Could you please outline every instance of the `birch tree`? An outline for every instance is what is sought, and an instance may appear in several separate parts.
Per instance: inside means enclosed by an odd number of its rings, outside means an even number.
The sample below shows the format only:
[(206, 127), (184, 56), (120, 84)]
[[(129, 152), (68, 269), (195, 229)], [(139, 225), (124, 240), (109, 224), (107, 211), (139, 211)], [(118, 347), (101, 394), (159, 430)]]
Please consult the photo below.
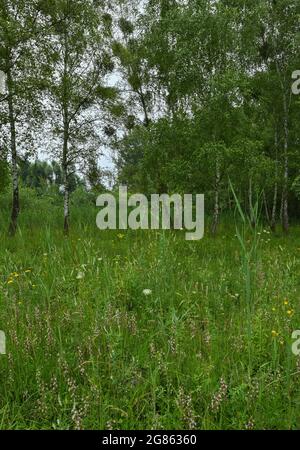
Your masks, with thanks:
[(37, 116), (37, 105), (34, 90), (35, 84), (34, 79), (38, 75), (37, 58), (37, 30), (39, 18), (39, 12), (37, 6), (38, 2), (34, 1), (28, 2), (24, 0), (0, 0), (0, 69), (4, 74), (6, 81), (6, 91), (0, 102), (1, 128), (1, 145), (9, 148), (11, 164), (12, 186), (13, 191), (11, 217), (9, 231), (12, 236), (16, 233), (17, 221), (20, 209), (18, 171), (18, 154), (24, 146), (34, 126), (33, 122)]
[(51, 32), (48, 37), (47, 45), (45, 51), (48, 55), (48, 77), (46, 82), (48, 125), (53, 138), (51, 150), (61, 163), (63, 176), (64, 202), (64, 230), (67, 235), (69, 231), (70, 201), (69, 179), (74, 169), (78, 168), (78, 164), (84, 164), (89, 154), (89, 150), (101, 145), (101, 141), (98, 130), (104, 127), (103, 117), (104, 106), (108, 108), (113, 102), (116, 96), (115, 89), (105, 85), (105, 78), (113, 69), (109, 49), (109, 38), (111, 33), (109, 16), (106, 11), (95, 2), (88, 0), (79, 0), (75, 2), (70, 0), (55, 0), (47, 3), (44, 7), (43, 11), (50, 24)]

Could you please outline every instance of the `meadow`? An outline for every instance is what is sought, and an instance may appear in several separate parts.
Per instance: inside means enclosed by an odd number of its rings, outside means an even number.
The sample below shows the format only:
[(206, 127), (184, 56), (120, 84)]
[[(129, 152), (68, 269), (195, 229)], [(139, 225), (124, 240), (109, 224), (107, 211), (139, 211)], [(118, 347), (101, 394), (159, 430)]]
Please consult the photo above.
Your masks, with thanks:
[[(8, 214), (6, 197), (1, 199), (0, 234), (0, 327), (7, 335), (7, 355), (0, 355), (0, 429), (289, 429), (300, 428), (300, 360), (291, 351), (291, 333), (300, 327), (299, 291), (300, 259), (300, 229), (295, 223), (287, 237), (279, 231), (272, 233), (261, 223), (255, 231), (246, 229), (243, 241), (249, 248), (255, 239), (255, 252), (247, 259), (238, 238), (234, 222), (223, 218), (217, 237), (211, 237), (207, 231), (202, 241), (187, 242), (181, 231), (99, 231), (95, 225), (96, 210), (92, 205), (79, 199), (73, 206), (69, 238), (63, 235), (60, 205), (52, 204), (48, 199), (22, 193), (23, 209), (16, 237), (7, 236)], [(241, 230), (242, 224), (237, 220), (237, 229)]]

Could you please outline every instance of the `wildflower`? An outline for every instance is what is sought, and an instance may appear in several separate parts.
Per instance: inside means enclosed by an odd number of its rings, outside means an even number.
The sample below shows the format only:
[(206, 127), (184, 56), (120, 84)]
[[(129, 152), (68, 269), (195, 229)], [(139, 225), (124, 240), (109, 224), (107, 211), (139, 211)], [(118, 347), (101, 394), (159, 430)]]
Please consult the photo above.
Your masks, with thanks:
[(12, 284), (13, 282), (12, 278), (11, 280), (10, 278), (7, 282), (7, 284)]
[(185, 422), (186, 427), (190, 430), (191, 430), (195, 429), (197, 425), (196, 421), (196, 417), (193, 408), (192, 399), (190, 395), (185, 393), (182, 387), (180, 387), (177, 402), (177, 404), (181, 411), (183, 421)]
[(85, 275), (84, 273), (85, 272), (79, 271), (77, 275), (76, 279), (80, 280), (83, 279)]
[(152, 290), (148, 289), (144, 289), (143, 292), (144, 295), (147, 296), (148, 296), (152, 294)]
[(289, 301), (288, 303), (288, 300), (284, 300), (284, 303), (283, 301), (284, 305), (288, 305)]
[(251, 417), (246, 424), (245, 427), (248, 430), (253, 430), (255, 425), (255, 423), (252, 417)]
[(287, 311), (287, 315), (292, 316), (294, 312), (292, 309), (291, 309)]
[(280, 334), (274, 330), (272, 330), (271, 335), (272, 333), (272, 337), (276, 337)]
[(218, 412), (220, 408), (222, 402), (226, 399), (228, 391), (228, 386), (223, 378), (221, 378), (220, 382), (220, 386), (219, 390), (215, 393), (211, 401), (211, 410), (214, 412)]

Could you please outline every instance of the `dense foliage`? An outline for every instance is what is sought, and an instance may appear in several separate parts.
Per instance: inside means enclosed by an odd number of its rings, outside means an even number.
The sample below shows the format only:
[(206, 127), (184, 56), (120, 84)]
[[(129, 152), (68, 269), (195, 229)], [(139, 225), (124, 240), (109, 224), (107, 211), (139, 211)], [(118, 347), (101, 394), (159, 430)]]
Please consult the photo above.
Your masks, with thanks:
[(298, 0), (224, 1), (200, 0), (151, 0), (144, 2), (117, 0), (109, 3), (96, 1), (45, 0), (29, 2), (10, 0), (0, 2), (0, 69), (7, 78), (7, 92), (0, 95), (1, 149), (9, 149), (13, 189), (13, 204), (10, 229), (13, 234), (16, 229), (19, 206), (18, 178), (22, 156), (42, 150), (49, 160), (55, 159), (60, 166), (64, 191), (65, 232), (69, 226), (69, 198), (74, 170), (80, 171), (91, 187), (103, 187), (102, 173), (97, 161), (105, 148), (114, 149), (118, 172), (115, 183), (127, 183), (131, 191), (152, 192), (175, 192), (205, 193), (208, 213), (211, 217), (212, 232), (216, 233), (221, 212), (229, 210), (232, 202), (229, 186), (230, 179), (244, 207), (250, 211), (257, 198), (261, 201), (264, 216), (273, 230), (280, 218), (284, 229), (288, 232), (290, 216), (299, 218), (299, 97), (292, 94), (292, 86), (300, 66), (299, 45), (299, 22), (300, 6)]

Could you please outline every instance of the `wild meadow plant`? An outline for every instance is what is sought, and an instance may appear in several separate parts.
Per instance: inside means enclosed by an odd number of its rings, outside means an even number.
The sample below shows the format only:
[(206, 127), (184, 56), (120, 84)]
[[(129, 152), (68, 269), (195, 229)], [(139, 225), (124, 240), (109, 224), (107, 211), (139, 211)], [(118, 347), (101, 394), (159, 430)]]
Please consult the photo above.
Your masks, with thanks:
[(52, 205), (42, 204), (37, 215), (35, 202), (32, 198), (32, 208), (20, 215), (20, 230), (13, 240), (7, 237), (5, 223), (0, 238), (0, 328), (6, 334), (6, 355), (0, 355), (0, 427), (18, 429), (179, 429), (251, 429), (272, 428), (296, 429), (300, 423), (298, 400), (300, 395), (299, 374), (299, 359), (292, 353), (290, 338), (292, 331), (299, 328), (299, 260), (300, 230), (293, 226), (291, 235), (270, 234), (259, 222), (253, 229), (239, 203), (236, 226), (225, 218), (216, 237), (206, 234), (202, 241), (187, 242), (182, 231), (153, 230), (99, 231), (94, 224), (96, 209), (74, 209), (71, 234), (67, 239), (61, 231), (59, 210), (52, 208), (52, 214), (47, 214)]
[(249, 207), (249, 213), (243, 210), (243, 209), (230, 180), (230, 186), (235, 202), (240, 221), (236, 221), (236, 235), (240, 245), (241, 253), (242, 273), (244, 281), (244, 295), (246, 307), (248, 351), (249, 361), (249, 376), (251, 376), (252, 368), (252, 344), (253, 340), (252, 331), (253, 291), (255, 288), (255, 280), (257, 272), (258, 258), (259, 237), (261, 234), (262, 227), (260, 224), (260, 218), (259, 197), (256, 201), (254, 205), (250, 202)]

